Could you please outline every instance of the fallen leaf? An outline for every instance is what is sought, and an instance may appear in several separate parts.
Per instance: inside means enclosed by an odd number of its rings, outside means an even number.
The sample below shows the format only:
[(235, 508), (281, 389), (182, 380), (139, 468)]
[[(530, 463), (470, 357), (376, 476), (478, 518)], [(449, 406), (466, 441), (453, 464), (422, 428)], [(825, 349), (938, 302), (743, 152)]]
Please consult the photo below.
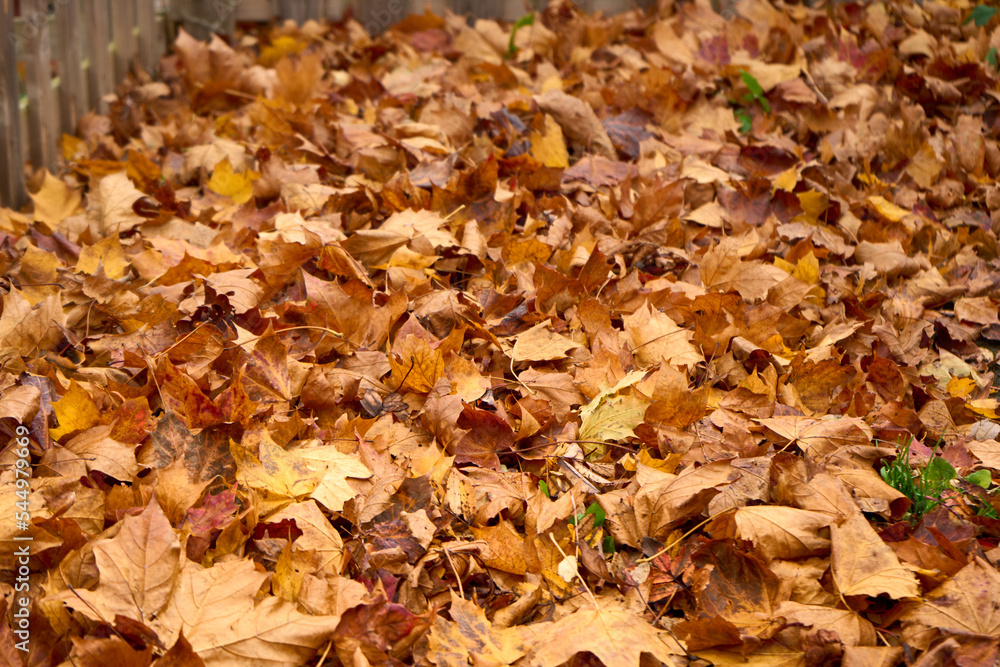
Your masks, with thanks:
[(524, 655), (523, 640), (517, 628), (498, 629), (493, 627), (481, 607), (453, 594), (449, 611), (452, 621), (438, 617), (430, 632), (428, 660), (439, 667), (470, 664), (511, 665)]
[(900, 564), (898, 559), (859, 512), (855, 512), (840, 524), (831, 525), (832, 556), (831, 567), (834, 579), (841, 594), (875, 596), (885, 594), (895, 599), (919, 597), (920, 589), (914, 574)]
[(658, 630), (643, 619), (623, 610), (605, 610), (590, 608), (582, 608), (536, 632), (528, 642), (532, 647), (527, 656), (528, 665), (556, 665), (563, 664), (582, 652), (590, 652), (608, 667), (638, 667), (643, 653), (647, 654), (660, 661), (669, 664), (679, 664), (676, 657), (685, 654), (681, 646), (666, 633)]

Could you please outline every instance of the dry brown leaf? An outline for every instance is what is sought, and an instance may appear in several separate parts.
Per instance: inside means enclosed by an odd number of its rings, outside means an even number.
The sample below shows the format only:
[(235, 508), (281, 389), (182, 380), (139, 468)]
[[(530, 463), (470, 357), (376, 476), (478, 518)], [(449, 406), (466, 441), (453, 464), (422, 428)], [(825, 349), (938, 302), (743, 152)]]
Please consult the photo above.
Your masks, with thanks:
[(976, 557), (952, 578), (936, 589), (928, 593), (925, 600), (916, 607), (904, 613), (903, 619), (953, 632), (995, 636), (1000, 630), (1000, 612), (997, 608), (996, 601), (1000, 592), (1000, 576), (995, 567), (980, 557)]
[(115, 538), (96, 541), (93, 548), (97, 566), (100, 572), (100, 583), (94, 591), (82, 590), (63, 595), (65, 603), (96, 620), (107, 620), (119, 615), (147, 624), (151, 623), (163, 612), (173, 595), (181, 565), (180, 541), (157, 502), (153, 501), (138, 516), (127, 516)]
[(831, 526), (832, 555), (831, 568), (838, 589), (842, 595), (859, 595), (876, 596), (886, 594), (895, 599), (914, 598), (920, 595), (920, 588), (913, 572), (903, 567), (891, 549), (879, 536), (858, 511), (839, 524)]
[(618, 609), (604, 610), (584, 607), (534, 632), (534, 636), (527, 639), (527, 644), (532, 647), (527, 657), (527, 664), (541, 666), (563, 664), (581, 652), (591, 652), (608, 667), (638, 667), (642, 654), (647, 654), (666, 664), (678, 664), (677, 660), (684, 652), (681, 646), (667, 633), (659, 631), (642, 618), (637, 618), (634, 614)]
[(830, 547), (830, 540), (820, 534), (837, 518), (833, 515), (780, 506), (766, 505), (742, 507), (736, 510), (733, 514), (738, 537), (751, 541), (770, 557), (788, 559), (820, 554), (826, 552)]
[(512, 361), (546, 361), (566, 358), (566, 352), (580, 347), (578, 343), (557, 334), (552, 331), (547, 322), (542, 322), (517, 336), (512, 349)]

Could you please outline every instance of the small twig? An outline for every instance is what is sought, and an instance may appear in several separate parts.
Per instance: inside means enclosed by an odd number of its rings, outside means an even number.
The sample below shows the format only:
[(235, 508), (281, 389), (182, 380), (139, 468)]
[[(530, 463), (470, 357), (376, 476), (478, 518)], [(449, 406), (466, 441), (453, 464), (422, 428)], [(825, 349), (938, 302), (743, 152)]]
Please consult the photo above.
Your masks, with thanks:
[(462, 581), (462, 577), (459, 573), (453, 561), (448, 548), (444, 545), (443, 551), (449, 564), (451, 567), (456, 578), (456, 582), (459, 590), (460, 597), (464, 598), (464, 591)]
[[(576, 575), (576, 579), (578, 579), (582, 585), (594, 607), (598, 609), (600, 608), (594, 595), (587, 585), (577, 569)], [(568, 557), (556, 540), (553, 534), (550, 532), (548, 536), (564, 559)]]
[(715, 514), (702, 521), (678, 538), (651, 556), (637, 560), (637, 563), (642, 563), (654, 560), (663, 554), (668, 552), (685, 539), (706, 524), (724, 514), (739, 509), (736, 507), (731, 507)]
[(329, 640), (327, 645), (318, 663), (317, 662), (317, 667), (322, 667), (329, 652), (333, 644), (333, 640)]

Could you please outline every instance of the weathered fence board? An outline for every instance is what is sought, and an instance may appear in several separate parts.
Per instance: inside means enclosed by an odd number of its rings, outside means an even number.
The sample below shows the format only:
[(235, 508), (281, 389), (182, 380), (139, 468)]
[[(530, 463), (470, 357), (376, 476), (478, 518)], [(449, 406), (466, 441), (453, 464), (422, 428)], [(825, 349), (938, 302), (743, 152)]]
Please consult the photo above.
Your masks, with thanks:
[(111, 40), (109, 25), (109, 0), (82, 0), (86, 19), (89, 99), (91, 107), (102, 113), (107, 113), (109, 105), (101, 98), (114, 90), (114, 82), (113, 65), (109, 48)]
[[(21, 147), (21, 139), (18, 74), (17, 69), (17, 41), (4, 38), (0, 44), (0, 151), (3, 151), (5, 159), (0, 160), (0, 205), (14, 208), (18, 208), (24, 203), (23, 162)], [(13, 0), (0, 0), (0, 35), (14, 35), (14, 13)]]
[(263, 18), (257, 17), (246, 19), (240, 17), (240, 12), (259, 8), (260, 3), (249, 0), (180, 0), (177, 13), (177, 19), (183, 24), (183, 28), (195, 38), (207, 41), (214, 34), (231, 36), (234, 32), (236, 20), (245, 20), (258, 21), (267, 20), (271, 17)]
[(58, 90), (60, 123), (61, 132), (75, 134), (77, 122), (82, 111), (89, 108), (82, 66), (83, 62), (83, 51), (80, 21), (81, 17), (79, 0), (65, 0), (55, 6), (56, 46), (58, 64), (59, 86)]
[(156, 50), (159, 42), (157, 38), (157, 27), (154, 4), (150, 0), (137, 0), (135, 20), (137, 29), (138, 55), (143, 68), (148, 72), (154, 72), (159, 56)]
[(128, 73), (136, 53), (136, 43), (134, 31), (135, 6), (133, 0), (116, 0), (112, 5), (112, 34), (114, 45), (115, 81), (122, 81)]
[(47, 0), (23, 0), (22, 5), (25, 20), (22, 26), (24, 50), (25, 75), (28, 103), (28, 121), (29, 155), (34, 168), (45, 167), (52, 171), (56, 170), (56, 141), (58, 137), (58, 130), (51, 75), (51, 48)]

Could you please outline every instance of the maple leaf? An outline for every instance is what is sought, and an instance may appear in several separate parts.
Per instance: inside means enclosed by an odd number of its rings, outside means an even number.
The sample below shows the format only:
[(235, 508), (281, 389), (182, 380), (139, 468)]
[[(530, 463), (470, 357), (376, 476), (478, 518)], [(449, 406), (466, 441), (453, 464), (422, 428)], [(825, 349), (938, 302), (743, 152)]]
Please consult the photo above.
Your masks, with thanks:
[(903, 617), (908, 620), (955, 632), (995, 636), (1000, 629), (1000, 616), (995, 605), (996, 595), (1000, 588), (1000, 577), (994, 567), (977, 556), (953, 577), (937, 588), (928, 593), (925, 601), (904, 613)]
[(645, 365), (661, 363), (677, 366), (691, 366), (704, 361), (703, 357), (690, 342), (693, 334), (681, 328), (663, 312), (652, 310), (648, 303), (631, 315), (626, 315), (623, 320), (637, 359)]
[(582, 422), (579, 436), (584, 440), (614, 440), (622, 441), (634, 435), (634, 429), (643, 422), (649, 402), (631, 394), (603, 398), (595, 405), (593, 401), (581, 409)]
[(311, 493), (311, 497), (323, 504), (328, 510), (337, 512), (342, 510), (345, 502), (353, 498), (358, 492), (348, 483), (347, 479), (369, 479), (373, 474), (357, 457), (341, 453), (331, 446), (317, 442), (311, 445), (302, 445), (295, 450), (312, 472), (322, 473), (317, 486)]
[(59, 400), (52, 403), (52, 407), (59, 424), (58, 428), (50, 429), (50, 434), (53, 439), (59, 440), (64, 435), (89, 428), (97, 423), (100, 415), (96, 405), (88, 392), (78, 383), (74, 380), (70, 384), (66, 392)]
[(315, 501), (311, 500), (305, 502), (292, 504), (267, 519), (272, 523), (278, 523), (291, 518), (303, 535), (294, 540), (292, 545), (293, 551), (307, 552), (314, 572), (322, 572), (339, 573), (342, 563), (344, 548), (343, 542), (338, 532), (323, 515)]
[(126, 232), (144, 223), (146, 219), (133, 212), (133, 204), (144, 196), (135, 186), (123, 170), (102, 179), (98, 189), (98, 197), (91, 198), (88, 208), (88, 216), (96, 234), (101, 236)]
[(230, 613), (203, 624), (191, 635), (192, 648), (204, 662), (206, 666), (269, 665), (293, 667), (308, 659), (329, 640), (330, 633), (336, 628), (339, 618), (326, 616), (308, 616), (297, 611), (292, 603), (271, 597), (246, 612)]
[(521, 633), (517, 628), (495, 629), (487, 619), (483, 609), (477, 605), (461, 598), (453, 592), (449, 612), (452, 622), (439, 617), (430, 631), (428, 660), (439, 667), (470, 664), (511, 665), (525, 653)]
[(677, 475), (664, 473), (656, 480), (643, 485), (635, 496), (635, 512), (640, 528), (646, 535), (663, 537), (673, 523), (703, 510), (714, 495), (719, 493), (719, 487), (730, 484), (734, 471), (730, 461), (716, 461), (699, 467), (689, 467)]
[(803, 510), (787, 507), (767, 505), (738, 508), (731, 516), (735, 524), (735, 531), (738, 538), (750, 540), (771, 557), (780, 558), (797, 558), (822, 553), (830, 549), (830, 541), (821, 534), (821, 530), (831, 524), (836, 519), (834, 515)]
[(92, 547), (100, 574), (100, 583), (94, 591), (84, 590), (62, 595), (65, 603), (98, 620), (112, 619), (119, 615), (149, 624), (164, 610), (172, 597), (181, 563), (180, 541), (157, 502), (152, 502), (137, 516), (129, 516), (124, 519), (121, 529), (114, 538), (97, 541)]
[(312, 471), (299, 453), (286, 451), (280, 447), (265, 433), (260, 442), (259, 458), (246, 450), (243, 445), (231, 441), (230, 449), (232, 456), (236, 463), (237, 477), (240, 481), (250, 487), (273, 497), (273, 502), (278, 505), (307, 496), (316, 488), (323, 476), (323, 471)]
[(833, 576), (842, 595), (863, 595), (876, 596), (883, 593), (897, 599), (918, 596), (920, 589), (914, 574), (899, 563), (898, 559), (889, 546), (885, 544), (859, 512), (855, 512), (841, 524), (831, 526), (832, 553), (831, 564)]
[(253, 195), (253, 189), (252, 182), (260, 177), (259, 173), (251, 171), (236, 172), (227, 157), (215, 165), (207, 187), (218, 194), (232, 198), (236, 204), (246, 203)]
[(564, 337), (554, 333), (544, 321), (517, 336), (512, 351), (512, 360), (517, 361), (545, 361), (565, 358), (568, 350), (580, 347), (580, 345)]
[(667, 633), (659, 631), (646, 621), (625, 610), (582, 608), (557, 621), (532, 632), (534, 636), (527, 639), (528, 645), (532, 647), (527, 656), (528, 665), (554, 665), (563, 664), (583, 651), (592, 653), (608, 667), (637, 667), (644, 653), (666, 664), (680, 664), (679, 657), (685, 654), (683, 648)]
[(62, 228), (65, 219), (81, 211), (82, 197), (80, 191), (72, 189), (60, 180), (45, 170), (41, 188), (30, 196), (34, 204), (33, 220), (43, 223), (52, 231)]

